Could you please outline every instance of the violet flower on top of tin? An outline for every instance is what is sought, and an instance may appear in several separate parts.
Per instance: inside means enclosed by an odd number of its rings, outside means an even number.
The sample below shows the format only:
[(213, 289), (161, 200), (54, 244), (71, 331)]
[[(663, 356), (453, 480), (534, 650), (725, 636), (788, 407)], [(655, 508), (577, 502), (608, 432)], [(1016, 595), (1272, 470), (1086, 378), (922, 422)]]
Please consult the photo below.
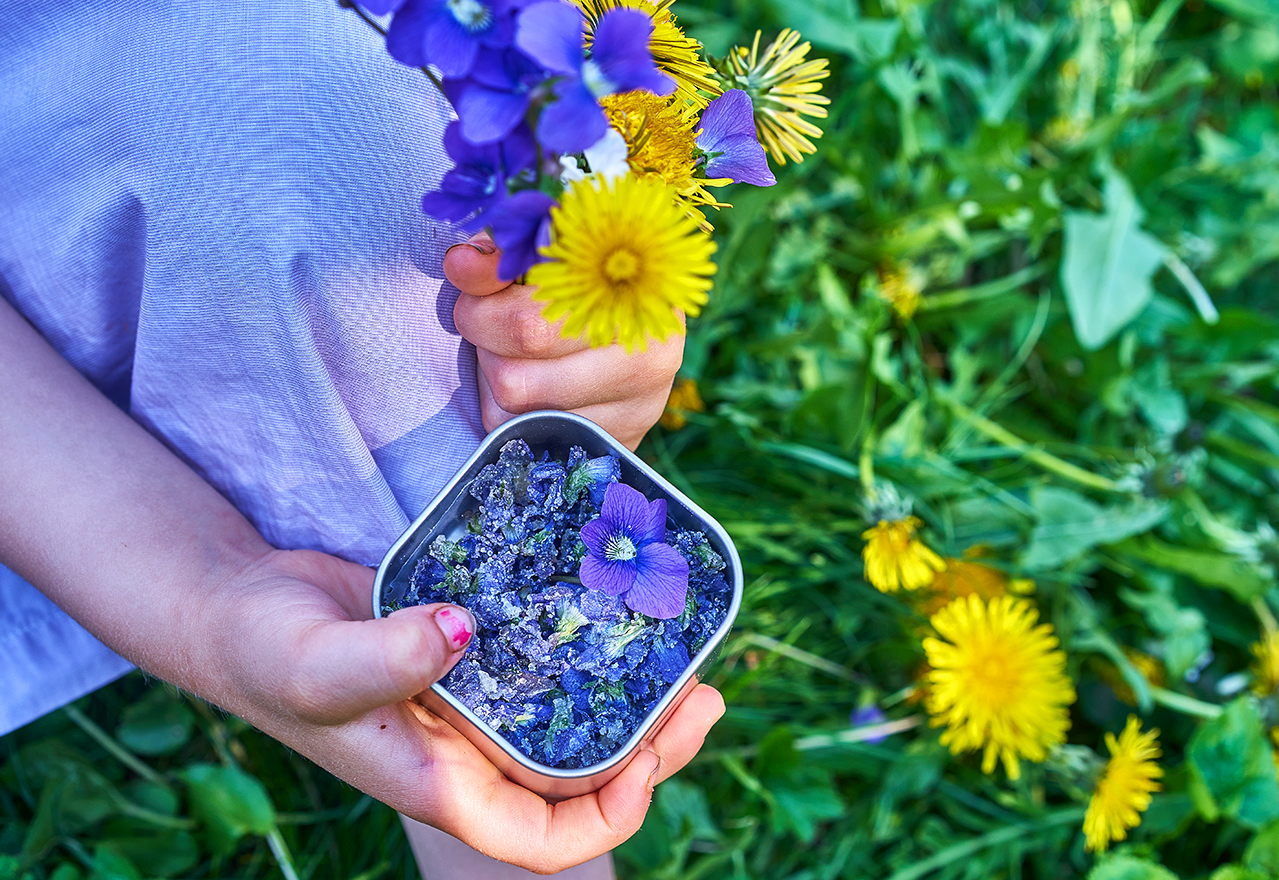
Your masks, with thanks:
[(684, 611), (688, 584), (689, 563), (673, 548), (662, 541), (666, 531), (666, 500), (660, 499), (649, 502), (639, 491), (620, 483), (611, 483), (605, 493), (600, 516), (581, 528), (581, 539), (589, 551), (580, 564), (580, 578), (584, 585), (619, 597), (631, 609), (654, 618), (667, 619), (677, 617)]

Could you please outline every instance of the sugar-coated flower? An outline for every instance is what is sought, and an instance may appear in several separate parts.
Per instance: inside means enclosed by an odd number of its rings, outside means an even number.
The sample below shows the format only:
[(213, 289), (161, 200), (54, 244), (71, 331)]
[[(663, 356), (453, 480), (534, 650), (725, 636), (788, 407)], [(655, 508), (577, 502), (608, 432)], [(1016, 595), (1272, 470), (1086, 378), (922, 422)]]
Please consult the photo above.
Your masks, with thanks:
[(708, 178), (726, 178), (759, 186), (772, 186), (777, 182), (768, 165), (764, 150), (757, 138), (751, 100), (747, 93), (739, 89), (731, 89), (712, 101), (702, 113), (696, 145), (708, 157), (705, 168)]
[(667, 506), (664, 498), (649, 503), (640, 491), (621, 483), (611, 483), (606, 490), (599, 518), (588, 523), (581, 529), (581, 538), (588, 551), (581, 564), (580, 577), (583, 585), (621, 598), (629, 608), (653, 618), (674, 618), (683, 613), (686, 603), (689, 569), (688, 562), (672, 547), (664, 543)]
[(610, 181), (582, 181), (567, 189), (558, 208), (552, 210), (552, 243), (540, 253), (550, 259), (529, 270), (528, 283), (540, 286), (535, 298), (548, 304), (544, 312), (548, 320), (566, 319), (562, 331), (566, 337), (585, 336), (593, 347), (616, 342), (629, 350), (646, 348), (648, 336), (661, 341), (682, 330), (681, 313), (696, 314), (706, 299), (716, 265), (710, 260), (716, 245), (677, 204), (675, 192), (659, 181), (643, 180), (629, 175)]
[(1164, 774), (1156, 762), (1161, 753), (1157, 740), (1159, 732), (1156, 728), (1142, 734), (1139, 720), (1131, 715), (1118, 739), (1109, 732), (1104, 737), (1111, 756), (1097, 783), (1086, 812), (1083, 825), (1087, 851), (1103, 851), (1113, 842), (1124, 840), (1129, 829), (1137, 826), (1141, 820), (1140, 814), (1150, 806), (1152, 793), (1161, 787), (1156, 780)]
[(805, 60), (810, 45), (807, 41), (799, 45), (800, 33), (786, 28), (761, 54), (759, 49), (760, 33), (756, 33), (751, 48), (735, 47), (726, 60), (726, 87), (744, 89), (752, 99), (759, 138), (775, 161), (784, 163), (787, 157), (801, 163), (804, 154), (816, 152), (810, 138), (820, 138), (822, 130), (802, 117), (824, 118), (828, 115), (824, 105), (829, 104), (829, 99), (819, 94), (821, 80), (829, 76), (827, 59)]
[(985, 602), (974, 594), (951, 603), (929, 620), (940, 637), (922, 640), (928, 663), (926, 705), (933, 726), (946, 726), (940, 741), (954, 753), (983, 749), (982, 771), (989, 774), (1001, 760), (1010, 779), (1020, 778), (1020, 759), (1043, 762), (1051, 748), (1064, 742), (1069, 723), (1068, 708), (1076, 694), (1065, 671), (1066, 659), (1050, 624), (1037, 624), (1038, 613), (1028, 600), (1007, 595)]
[(550, 241), (550, 212), (555, 203), (551, 197), (535, 190), (523, 190), (505, 199), (481, 217), (489, 227), (493, 240), (502, 251), (498, 267), (499, 276), (505, 279), (515, 279), (527, 272), (538, 258), (538, 250), (547, 246)]
[(599, 97), (621, 91), (645, 89), (661, 95), (674, 91), (675, 82), (655, 67), (648, 45), (653, 26), (647, 14), (622, 8), (604, 15), (596, 26), (591, 58), (584, 57), (584, 21), (579, 9), (556, 0), (534, 3), (519, 14), (515, 42), (521, 50), (558, 78), (554, 88), (556, 99), (543, 108), (538, 120), (537, 137), (545, 149), (560, 153), (576, 153), (597, 142), (607, 130), (607, 121), (598, 103)]
[(439, 189), (423, 196), (423, 210), (428, 215), (446, 222), (460, 221), (479, 211), (484, 212), (507, 195), (506, 180), (535, 163), (537, 157), (536, 146), (527, 127), (522, 125), (500, 144), (475, 145), (467, 142), (462, 135), (460, 122), (453, 121), (446, 129), (443, 140), (445, 150), (456, 165), (443, 177)]
[(520, 0), (408, 0), (400, 6), (387, 32), (387, 49), (394, 58), (409, 66), (434, 66), (446, 77), (466, 77), (470, 72), (481, 47), (498, 47), (510, 45), (513, 34), (513, 14), (521, 4)]
[(863, 552), (865, 578), (882, 593), (895, 592), (900, 589), (915, 590), (931, 584), (937, 571), (945, 569), (945, 562), (914, 535), (922, 523), (917, 517), (908, 516), (903, 519), (891, 521), (882, 520), (861, 535), (866, 542)]
[(676, 81), (676, 89), (672, 97), (679, 106), (689, 105), (697, 110), (704, 108), (710, 99), (721, 91), (713, 69), (702, 58), (702, 48), (699, 42), (686, 36), (678, 26), (670, 9), (675, 0), (573, 0), (586, 17), (588, 46), (592, 42), (594, 31), (602, 17), (613, 9), (633, 9), (641, 11), (650, 17), (653, 27), (649, 47), (657, 67)]

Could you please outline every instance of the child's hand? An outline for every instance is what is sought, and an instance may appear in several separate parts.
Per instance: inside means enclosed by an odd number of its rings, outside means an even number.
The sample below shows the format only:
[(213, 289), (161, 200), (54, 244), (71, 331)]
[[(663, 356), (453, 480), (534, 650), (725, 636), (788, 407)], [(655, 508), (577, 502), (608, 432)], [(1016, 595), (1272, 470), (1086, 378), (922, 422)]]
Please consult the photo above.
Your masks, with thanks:
[(445, 255), (445, 275), (461, 292), (453, 314), (460, 334), (476, 346), (481, 410), (485, 428), (490, 430), (517, 414), (540, 409), (573, 410), (595, 422), (633, 450), (662, 413), (683, 354), (683, 335), (649, 346), (645, 352), (628, 355), (621, 347), (589, 348), (584, 341), (561, 338), (558, 325), (550, 325), (541, 317), (542, 305), (530, 299), (534, 288), (500, 280), (497, 273), (498, 255), (490, 239), (483, 235), (473, 238), (473, 245), (456, 245)]
[(438, 625), (440, 609), (469, 625), (470, 616), (453, 606), (418, 606), (397, 612), (383, 620), (366, 620), (373, 572), (316, 552), (276, 552), (248, 568), (239, 582), (226, 585), (212, 605), (229, 613), (218, 634), (227, 644), (210, 646), (213, 656), (226, 657), (222, 690), (235, 695), (227, 707), (345, 780), (409, 816), (438, 827), (490, 856), (540, 872), (559, 871), (612, 849), (640, 828), (655, 784), (687, 764), (724, 708), (719, 693), (704, 684), (691, 693), (647, 750), (640, 753), (622, 773), (599, 792), (553, 805), (505, 778), (467, 739), (409, 699), (446, 673), (461, 654), (452, 624)]

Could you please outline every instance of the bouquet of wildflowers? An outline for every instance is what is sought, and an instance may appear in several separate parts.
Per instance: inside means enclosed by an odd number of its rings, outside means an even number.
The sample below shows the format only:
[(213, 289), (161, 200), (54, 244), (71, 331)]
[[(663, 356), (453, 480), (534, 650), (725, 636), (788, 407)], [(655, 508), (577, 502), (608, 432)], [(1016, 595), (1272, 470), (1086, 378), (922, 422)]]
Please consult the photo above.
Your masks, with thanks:
[(672, 13), (670, 0), (358, 0), (362, 15), (394, 15), (385, 31), (388, 52), (400, 62), (423, 68), (448, 99), (458, 115), (446, 131), (444, 146), (454, 166), (422, 203), (426, 214), (471, 231), (487, 228), (502, 252), (499, 273), (537, 286), (547, 320), (564, 320), (562, 333), (596, 345), (621, 344), (631, 351), (681, 331), (681, 313), (696, 316), (712, 284), (714, 244), (706, 210), (728, 207), (713, 191), (736, 181), (764, 187), (776, 182), (766, 159), (801, 161), (821, 132), (808, 118), (826, 116), (820, 81), (828, 75), (826, 59), (806, 60), (809, 44), (789, 29), (761, 50), (759, 37), (714, 64), (704, 58), (701, 45), (681, 32)]

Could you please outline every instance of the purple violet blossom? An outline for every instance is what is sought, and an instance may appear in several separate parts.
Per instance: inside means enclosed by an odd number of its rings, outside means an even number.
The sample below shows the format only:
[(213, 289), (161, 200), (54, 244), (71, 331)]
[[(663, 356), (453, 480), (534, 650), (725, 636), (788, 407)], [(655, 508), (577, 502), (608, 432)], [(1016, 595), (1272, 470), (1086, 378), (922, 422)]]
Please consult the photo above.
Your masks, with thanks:
[(426, 194), (422, 199), (423, 210), (427, 215), (446, 222), (461, 221), (478, 211), (484, 212), (507, 196), (507, 180), (533, 165), (537, 159), (536, 146), (528, 127), (522, 124), (500, 144), (474, 145), (465, 141), (460, 122), (449, 123), (443, 138), (444, 149), (456, 165), (444, 175), (438, 190)]
[(709, 157), (705, 169), (708, 178), (730, 178), (735, 182), (743, 182), (759, 186), (773, 186), (777, 181), (768, 166), (764, 150), (758, 140), (753, 115), (753, 107), (749, 95), (741, 89), (730, 89), (712, 101), (702, 113), (695, 144)]
[(668, 95), (677, 87), (674, 80), (657, 69), (648, 46), (653, 28), (651, 18), (641, 10), (613, 9), (602, 16), (595, 29), (590, 59), (584, 57), (584, 18), (577, 8), (557, 0), (532, 4), (519, 13), (515, 43), (525, 54), (559, 78), (554, 87), (556, 100), (547, 105), (539, 115), (537, 138), (544, 148), (559, 153), (576, 153), (598, 142), (608, 128), (607, 118), (597, 102), (600, 96), (642, 88), (660, 95)]
[(583, 525), (580, 535), (589, 552), (582, 560), (579, 574), (583, 585), (621, 598), (629, 608), (653, 618), (668, 619), (677, 617), (684, 612), (688, 585), (689, 563), (672, 547), (664, 543), (667, 507), (664, 498), (649, 503), (641, 492), (622, 483), (612, 483), (606, 490), (599, 518)]
[(556, 203), (551, 197), (537, 190), (522, 190), (503, 200), (481, 216), (480, 220), (490, 227), (492, 238), (502, 252), (498, 266), (498, 275), (504, 279), (515, 279), (522, 275), (535, 263), (539, 261), (538, 249), (550, 245), (550, 210)]
[(444, 85), (447, 96), (459, 116), (463, 138), (474, 144), (491, 143), (505, 138), (527, 115), (533, 89), (546, 79), (547, 73), (521, 52), (513, 48), (494, 49), (481, 46), (469, 76), (463, 79), (446, 79)]
[[(514, 29), (514, 13), (522, 5), (522, 0), (408, 0), (401, 2), (387, 33), (387, 49), (394, 58), (409, 66), (434, 66), (446, 77), (465, 77), (470, 73), (481, 47), (498, 48), (511, 45)], [(396, 9), (397, 1), (376, 0), (362, 3), (367, 9)]]

